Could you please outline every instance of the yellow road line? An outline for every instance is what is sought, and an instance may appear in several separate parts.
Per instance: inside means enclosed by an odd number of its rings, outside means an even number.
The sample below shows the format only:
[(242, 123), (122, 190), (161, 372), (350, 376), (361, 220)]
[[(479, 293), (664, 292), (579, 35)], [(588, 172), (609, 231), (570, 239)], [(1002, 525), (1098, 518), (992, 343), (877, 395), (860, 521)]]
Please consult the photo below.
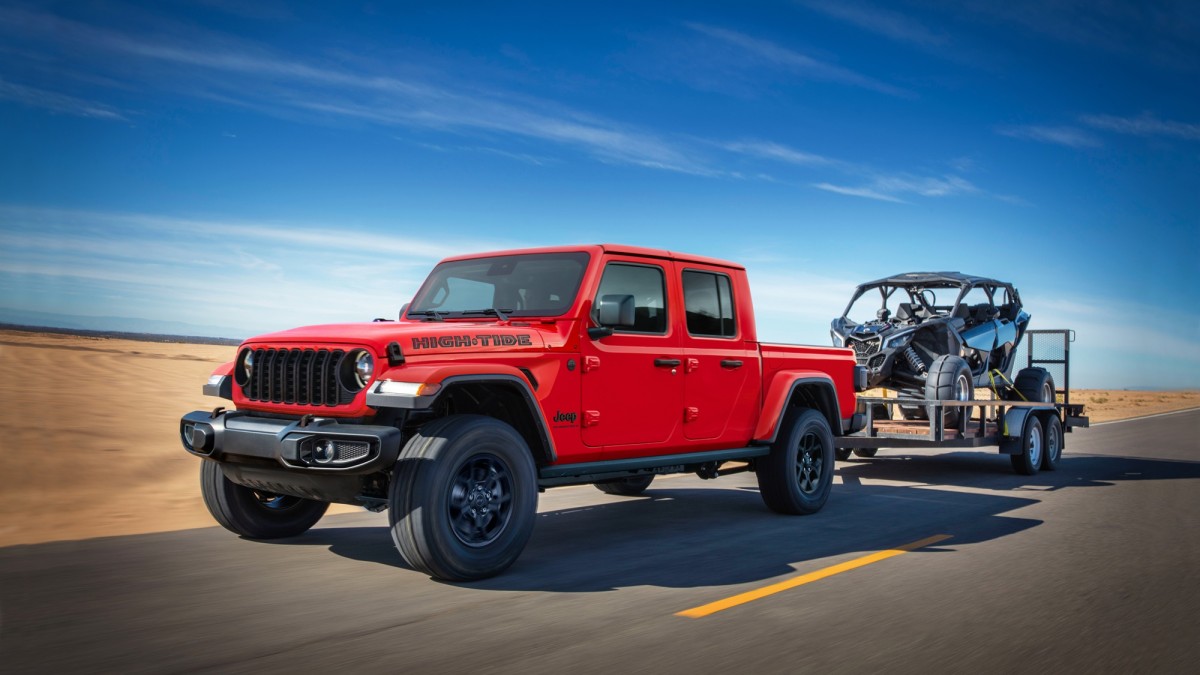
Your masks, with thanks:
[(919, 549), (949, 539), (951, 535), (939, 534), (892, 549), (880, 551), (852, 560), (828, 567), (780, 582), (676, 613), (677, 617), (700, 618), (790, 589)]

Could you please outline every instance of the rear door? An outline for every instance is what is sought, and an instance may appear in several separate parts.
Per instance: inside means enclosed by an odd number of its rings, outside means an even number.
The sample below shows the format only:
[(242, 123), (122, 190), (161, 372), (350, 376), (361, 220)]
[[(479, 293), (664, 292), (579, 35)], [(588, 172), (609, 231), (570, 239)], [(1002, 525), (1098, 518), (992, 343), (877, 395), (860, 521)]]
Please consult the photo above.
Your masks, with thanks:
[(586, 446), (629, 446), (629, 452), (636, 452), (639, 445), (664, 443), (676, 435), (682, 422), (683, 374), (679, 329), (670, 285), (672, 268), (669, 261), (627, 256), (613, 256), (607, 261), (592, 307), (605, 295), (632, 295), (635, 303), (635, 326), (615, 329), (612, 335), (596, 339), (584, 336), (581, 343), (582, 370), (582, 439)]
[(677, 272), (682, 286), (685, 317), (683, 334), (684, 380), (684, 434), (689, 441), (725, 440), (734, 445), (751, 437), (758, 407), (758, 354), (756, 345), (746, 343), (735, 303), (734, 279), (729, 270), (688, 263), (677, 263)]

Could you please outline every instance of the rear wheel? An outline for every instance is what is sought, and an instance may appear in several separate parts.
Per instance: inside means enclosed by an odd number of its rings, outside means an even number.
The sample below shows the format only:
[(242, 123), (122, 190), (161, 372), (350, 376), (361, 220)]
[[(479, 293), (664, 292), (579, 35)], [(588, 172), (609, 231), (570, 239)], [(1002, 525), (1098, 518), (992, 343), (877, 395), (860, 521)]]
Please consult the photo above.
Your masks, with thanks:
[(1047, 415), (1043, 424), (1043, 433), (1045, 441), (1045, 448), (1040, 469), (1047, 471), (1056, 470), (1061, 455), (1064, 439), (1062, 425), (1057, 415)]
[(861, 458), (872, 458), (876, 456), (878, 448), (859, 448), (854, 450), (854, 454)]
[(1056, 391), (1052, 376), (1048, 371), (1042, 368), (1031, 367), (1020, 370), (1014, 382), (1014, 387), (1020, 396), (1016, 398), (1031, 402), (1056, 403)]
[(312, 527), (326, 513), (329, 503), (255, 490), (232, 482), (224, 474), (217, 462), (204, 459), (201, 464), (201, 489), (204, 502), (210, 513), (221, 526), (241, 536), (254, 539), (275, 539), (300, 535)]
[(522, 552), (532, 532), (537, 502), (536, 469), (527, 443), (511, 426), (492, 418), (476, 415), (455, 415), (426, 424), (406, 444), (395, 467), (389, 495), (389, 520), (394, 542), (407, 564), (438, 579), (459, 581), (481, 579), (496, 575), (510, 566)]
[(1034, 415), (1028, 415), (1022, 433), (1019, 453), (1010, 456), (1011, 463), (1016, 472), (1023, 475), (1033, 475), (1037, 473), (1042, 461), (1045, 448), (1043, 430), (1041, 423)]
[[(973, 399), (973, 381), (969, 367), (965, 360), (955, 355), (943, 355), (935, 360), (929, 369), (926, 382), (925, 394), (926, 400), (953, 401), (968, 401)], [(957, 425), (963, 416), (971, 417), (970, 407), (945, 406), (944, 411), (944, 422), (947, 427)]]
[(779, 513), (800, 515), (818, 512), (827, 500), (831, 488), (834, 465), (833, 439), (828, 422), (822, 414), (812, 409), (802, 409), (789, 414), (783, 425), (779, 436), (771, 448), (770, 454), (756, 462), (756, 472), (762, 498), (769, 508)]
[(851, 454), (852, 450), (848, 448), (839, 448), (835, 450), (835, 456), (838, 461), (844, 461), (848, 460)]
[(608, 494), (622, 496), (636, 496), (641, 494), (647, 489), (654, 479), (654, 474), (650, 474), (643, 476), (638, 476), (622, 478), (598, 482), (594, 484), (597, 489)]

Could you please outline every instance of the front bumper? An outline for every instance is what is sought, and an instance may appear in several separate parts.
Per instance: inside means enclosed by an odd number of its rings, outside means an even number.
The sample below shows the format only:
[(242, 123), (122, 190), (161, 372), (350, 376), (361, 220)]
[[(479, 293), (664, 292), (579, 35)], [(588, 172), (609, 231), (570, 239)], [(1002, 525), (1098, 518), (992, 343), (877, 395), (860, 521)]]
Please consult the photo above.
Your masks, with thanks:
[(389, 469), (395, 464), (400, 450), (402, 437), (401, 431), (393, 427), (341, 423), (334, 419), (318, 418), (291, 420), (257, 417), (241, 411), (220, 412), (194, 411), (183, 416), (180, 421), (180, 438), (185, 450), (194, 455), (221, 462), (268, 465), (273, 461), (283, 468), (316, 474), (366, 474)]

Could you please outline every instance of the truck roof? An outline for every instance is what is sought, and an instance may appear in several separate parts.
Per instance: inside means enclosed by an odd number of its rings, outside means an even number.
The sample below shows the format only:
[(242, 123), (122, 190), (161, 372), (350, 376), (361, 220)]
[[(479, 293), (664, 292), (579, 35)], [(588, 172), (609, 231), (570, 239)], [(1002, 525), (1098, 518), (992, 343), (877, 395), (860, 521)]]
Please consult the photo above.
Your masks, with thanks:
[(664, 250), (618, 244), (592, 244), (584, 245), (544, 247), (481, 252), (447, 257), (442, 262), (505, 255), (514, 255), (571, 252), (582, 251), (597, 255), (606, 253), (663, 259), (724, 267), (737, 270), (745, 270), (743, 265), (714, 258)]

